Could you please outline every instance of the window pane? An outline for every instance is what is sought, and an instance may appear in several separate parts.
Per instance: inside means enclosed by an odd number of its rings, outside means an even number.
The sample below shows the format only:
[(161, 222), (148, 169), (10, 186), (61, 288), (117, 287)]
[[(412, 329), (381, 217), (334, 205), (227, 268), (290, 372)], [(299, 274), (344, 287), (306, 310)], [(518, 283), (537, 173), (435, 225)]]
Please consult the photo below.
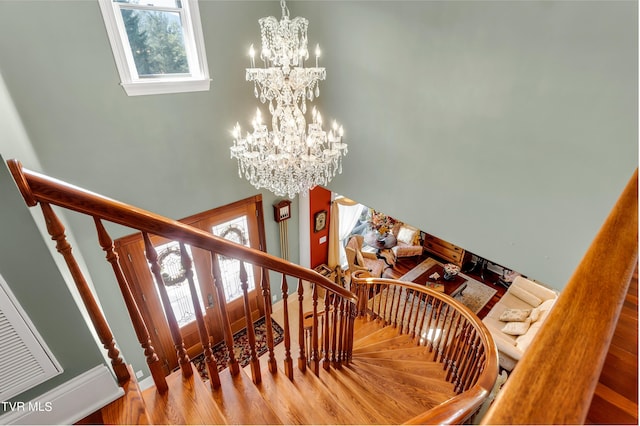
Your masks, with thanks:
[[(226, 301), (229, 302), (242, 296), (242, 292), (241, 283), (239, 275), (240, 271), (240, 263), (238, 260), (218, 255)], [(243, 245), (250, 247), (247, 217), (242, 216), (230, 221), (214, 226), (212, 229), (213, 234)], [(245, 267), (248, 277), (248, 291), (252, 291), (255, 287), (253, 268), (250, 264), (245, 263)]]
[[(173, 241), (156, 247), (158, 254), (158, 261), (174, 315), (180, 327), (184, 326), (195, 320), (195, 314), (185, 270), (182, 266), (180, 249), (178, 242)], [(194, 270), (193, 277), (200, 306), (203, 312), (205, 309), (197, 277)], [(192, 259), (190, 246), (186, 246), (188, 255)], [(156, 287), (156, 289), (160, 298), (159, 292)]]
[(181, 8), (181, 1), (177, 0), (113, 0), (114, 2), (119, 3), (126, 3), (130, 4), (157, 7)]
[(121, 12), (139, 78), (147, 78), (159, 75), (174, 74), (180, 74), (189, 75), (189, 68), (180, 17), (180, 13), (161, 11), (121, 8)]

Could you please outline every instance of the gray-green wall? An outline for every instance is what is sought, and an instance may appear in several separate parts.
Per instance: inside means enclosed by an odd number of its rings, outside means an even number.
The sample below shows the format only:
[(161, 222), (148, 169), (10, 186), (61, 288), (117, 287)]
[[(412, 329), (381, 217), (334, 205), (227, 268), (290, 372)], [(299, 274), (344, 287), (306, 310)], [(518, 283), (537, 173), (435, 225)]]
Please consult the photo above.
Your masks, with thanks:
[[(330, 189), (390, 214), (485, 257), (562, 289), (638, 162), (637, 2), (345, 1), (289, 1), (290, 14), (310, 19), (309, 42), (321, 44), (328, 80), (321, 85), (321, 110), (327, 119), (336, 118), (344, 124), (349, 150), (343, 173), (331, 183)], [(230, 131), (237, 120), (246, 127), (257, 105), (251, 85), (244, 80), (248, 45), (259, 43), (259, 17), (281, 14), (277, 1), (200, 1), (200, 7), (212, 84), (209, 92), (127, 98), (121, 87), (97, 1), (6, 1), (0, 1), (0, 70), (44, 172), (100, 193), (176, 219), (257, 193), (237, 175), (236, 164), (229, 159)], [(96, 244), (92, 222), (70, 214), (68, 219), (93, 278), (102, 303), (128, 361), (140, 370), (144, 363), (108, 266)], [(271, 253), (279, 254), (276, 224), (270, 220), (270, 206), (277, 198), (265, 193), (268, 245)], [(298, 261), (298, 225), (289, 224), (292, 259)], [(115, 237), (127, 231), (112, 227)]]
[(0, 273), (9, 285), (12, 291), (53, 354), (64, 370), (61, 374), (13, 398), (16, 401), (28, 401), (104, 362), (96, 344), (46, 246), (5, 164), (0, 164), (0, 242)]

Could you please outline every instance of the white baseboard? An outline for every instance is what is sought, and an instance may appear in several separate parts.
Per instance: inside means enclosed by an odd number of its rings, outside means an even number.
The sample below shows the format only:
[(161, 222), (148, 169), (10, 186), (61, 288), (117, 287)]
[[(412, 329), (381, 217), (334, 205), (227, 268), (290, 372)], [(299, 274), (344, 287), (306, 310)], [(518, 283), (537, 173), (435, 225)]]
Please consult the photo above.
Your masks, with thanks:
[(138, 386), (141, 391), (143, 391), (153, 386), (155, 386), (155, 383), (152, 376), (149, 376), (144, 379), (138, 382)]
[(34, 425), (47, 424), (73, 424), (83, 418), (112, 402), (124, 394), (123, 388), (118, 387), (113, 376), (108, 368), (104, 365), (99, 365), (51, 390), (31, 401), (20, 403), (10, 411), (0, 417), (0, 424), (30, 424)]

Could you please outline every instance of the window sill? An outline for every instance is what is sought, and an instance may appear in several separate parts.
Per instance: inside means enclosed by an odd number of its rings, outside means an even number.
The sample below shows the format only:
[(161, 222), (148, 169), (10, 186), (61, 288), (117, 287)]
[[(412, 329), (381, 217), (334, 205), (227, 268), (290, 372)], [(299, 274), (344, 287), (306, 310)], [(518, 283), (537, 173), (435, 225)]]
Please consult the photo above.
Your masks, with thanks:
[(141, 81), (122, 83), (121, 84), (128, 96), (135, 96), (163, 94), (204, 91), (208, 91), (210, 87), (210, 81), (209, 77), (204, 79), (174, 80), (165, 80)]

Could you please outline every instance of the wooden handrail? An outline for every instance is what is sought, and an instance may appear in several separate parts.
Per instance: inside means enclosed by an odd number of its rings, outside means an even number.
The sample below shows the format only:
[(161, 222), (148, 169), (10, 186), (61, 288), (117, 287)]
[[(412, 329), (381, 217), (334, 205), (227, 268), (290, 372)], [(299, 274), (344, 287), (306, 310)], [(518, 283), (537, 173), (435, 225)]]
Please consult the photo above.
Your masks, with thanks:
[(634, 174), (547, 318), (531, 346), (519, 362), (499, 395), (483, 420), (483, 424), (584, 424), (599, 377), (611, 342), (628, 286), (638, 262), (638, 173), (637, 168)]
[[(352, 278), (354, 285), (366, 285), (367, 288), (396, 286), (419, 294), (426, 295), (436, 302), (440, 308), (443, 304), (454, 310), (455, 314), (465, 319), (474, 329), (485, 352), (485, 360), (483, 369), (478, 376), (476, 382), (467, 390), (435, 407), (420, 414), (409, 420), (404, 424), (457, 424), (465, 422), (478, 410), (490, 393), (495, 383), (498, 372), (498, 359), (497, 348), (489, 331), (481, 320), (467, 307), (449, 296), (418, 284), (389, 279), (368, 277), (366, 273), (361, 271), (354, 274)], [(404, 329), (403, 318), (398, 325), (397, 316), (393, 319), (402, 333)], [(406, 312), (406, 302), (401, 317), (411, 316), (411, 311)], [(379, 300), (377, 308), (387, 312), (387, 304), (382, 308)], [(416, 324), (419, 316), (416, 311), (415, 316)], [(372, 307), (375, 311), (376, 305), (374, 300)], [(361, 301), (367, 298), (362, 296)], [(421, 322), (419, 329), (423, 327)]]
[(228, 240), (139, 208), (111, 199), (39, 173), (24, 168), (18, 160), (10, 159), (7, 164), (20, 191), (27, 204), (32, 207), (39, 202), (48, 203), (115, 223), (174, 240), (179, 240), (189, 245), (243, 260), (256, 266), (263, 267), (312, 282), (352, 302), (357, 302), (356, 296), (315, 271), (295, 264), (264, 252), (232, 242)]

